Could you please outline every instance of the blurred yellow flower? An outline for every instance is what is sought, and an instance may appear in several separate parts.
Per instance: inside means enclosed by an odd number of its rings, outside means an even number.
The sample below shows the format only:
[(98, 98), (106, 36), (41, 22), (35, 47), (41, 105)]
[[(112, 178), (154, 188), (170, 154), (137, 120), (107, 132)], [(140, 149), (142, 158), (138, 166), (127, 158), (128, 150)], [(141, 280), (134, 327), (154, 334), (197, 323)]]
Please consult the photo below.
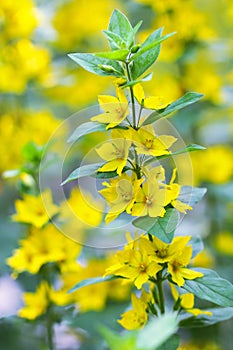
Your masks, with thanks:
[(221, 253), (226, 255), (233, 256), (233, 236), (231, 232), (229, 231), (225, 231), (218, 233), (218, 234), (215, 239), (215, 246), (217, 250)]
[(1, 0), (0, 7), (1, 36), (1, 39), (5, 39), (6, 41), (18, 38), (22, 38), (29, 37), (37, 26), (38, 20), (37, 9), (36, 9), (32, 0), (22, 0), (18, 1), (10, 0)]
[[(60, 121), (55, 119), (51, 113), (47, 111), (31, 111), (17, 110), (17, 114), (5, 114), (0, 117), (0, 133), (1, 143), (0, 147), (1, 153), (1, 158), (0, 171), (2, 171), (17, 168), (23, 163), (22, 148), (25, 144), (32, 140), (38, 145), (42, 145), (46, 143), (60, 123)], [(11, 147), (8, 146), (10, 142)]]
[[(197, 254), (193, 260), (192, 259), (191, 265), (194, 266), (198, 267), (211, 268), (214, 266), (215, 262), (214, 256), (206, 249), (204, 249), (204, 250)], [(232, 253), (233, 251), (233, 243), (232, 245)]]
[(81, 246), (78, 244), (72, 241), (59, 232), (54, 225), (50, 224), (42, 229), (32, 228), (28, 237), (20, 241), (20, 247), (14, 251), (14, 255), (7, 259), (7, 263), (14, 271), (13, 275), (15, 276), (19, 273), (26, 271), (32, 274), (36, 274), (45, 263), (54, 262), (59, 263), (62, 271), (67, 271), (67, 266), (70, 268), (77, 268), (78, 264), (75, 262), (81, 250)]
[[(103, 28), (107, 28), (110, 15), (112, 11), (115, 7), (119, 8), (120, 6), (119, 1), (99, 0), (97, 3), (96, 0), (91, 0), (87, 2), (84, 0), (70, 0), (63, 3), (59, 7), (53, 18), (53, 24), (58, 35), (56, 43), (57, 46), (63, 48), (67, 51), (69, 49), (73, 49), (84, 40), (88, 38), (96, 40), (98, 34)], [(78, 17), (74, 15), (78, 13)]]
[(50, 57), (49, 53), (46, 48), (36, 46), (30, 41), (26, 39), (22, 39), (14, 44), (6, 46), (1, 50), (0, 61), (0, 91), (7, 93), (13, 93), (20, 94), (24, 92), (27, 86), (27, 84), (30, 80), (35, 79), (41, 83), (47, 79), (48, 79), (49, 69)]
[[(51, 192), (50, 190), (47, 190), (37, 196), (29, 194), (24, 194), (22, 200), (16, 200), (15, 205), (17, 213), (12, 216), (13, 221), (26, 223), (31, 224), (36, 227), (40, 228), (46, 224), (51, 218), (53, 216), (59, 212), (59, 208), (54, 204), (53, 204)], [(45, 205), (46, 202), (46, 207)]]
[(47, 282), (43, 281), (37, 288), (35, 292), (35, 293), (30, 292), (24, 293), (23, 297), (25, 305), (24, 307), (19, 310), (18, 315), (20, 317), (25, 318), (31, 320), (33, 320), (45, 313), (49, 304), (49, 288), (50, 288)]
[(195, 152), (195, 154), (192, 154), (192, 162), (194, 170), (195, 178), (196, 183), (205, 182), (211, 182), (217, 184), (221, 184), (230, 181), (233, 175), (233, 150), (229, 146), (223, 145), (215, 145), (210, 147), (204, 152)]

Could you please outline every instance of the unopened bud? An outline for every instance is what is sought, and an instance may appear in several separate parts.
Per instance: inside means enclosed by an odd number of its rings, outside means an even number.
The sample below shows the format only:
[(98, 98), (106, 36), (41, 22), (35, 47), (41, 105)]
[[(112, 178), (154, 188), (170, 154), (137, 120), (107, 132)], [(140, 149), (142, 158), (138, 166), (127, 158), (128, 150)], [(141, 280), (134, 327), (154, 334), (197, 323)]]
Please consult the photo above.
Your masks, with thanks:
[(134, 45), (131, 49), (131, 53), (136, 53), (139, 49), (141, 46), (140, 44), (138, 44)]
[(98, 67), (102, 70), (106, 72), (112, 73), (116, 71), (115, 70), (112, 66), (106, 65), (98, 64)]

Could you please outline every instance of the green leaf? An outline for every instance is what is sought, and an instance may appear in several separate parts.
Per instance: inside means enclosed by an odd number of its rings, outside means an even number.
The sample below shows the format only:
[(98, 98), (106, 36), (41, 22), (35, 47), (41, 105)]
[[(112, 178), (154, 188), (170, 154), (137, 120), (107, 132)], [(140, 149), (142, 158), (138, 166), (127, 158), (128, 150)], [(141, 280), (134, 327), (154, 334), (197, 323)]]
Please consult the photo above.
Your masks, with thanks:
[(92, 164), (84, 165), (74, 170), (61, 184), (61, 186), (67, 183), (78, 179), (82, 177), (95, 175), (97, 170), (104, 164), (102, 163), (94, 163), (96, 164)]
[(171, 337), (178, 329), (178, 321), (176, 313), (168, 313), (150, 322), (142, 329), (138, 333), (136, 348), (138, 350), (155, 350)]
[(123, 49), (126, 48), (126, 43), (119, 35), (108, 30), (103, 30), (104, 35), (105, 35), (109, 42), (110, 48), (113, 50)]
[(173, 335), (164, 343), (159, 347), (158, 346), (157, 350), (176, 350), (178, 348), (180, 341), (180, 336), (176, 334)]
[(167, 107), (161, 110), (157, 110), (157, 111), (151, 113), (148, 117), (143, 123), (142, 125), (148, 125), (153, 123), (157, 120), (181, 109), (182, 109), (187, 106), (196, 102), (201, 98), (203, 97), (203, 94), (198, 93), (194, 92), (187, 92), (186, 94), (177, 100), (168, 105)]
[(25, 160), (36, 164), (40, 163), (42, 157), (45, 149), (45, 146), (39, 146), (32, 141), (29, 142), (23, 146), (22, 150), (22, 154)]
[(147, 45), (142, 45), (140, 49), (135, 54), (135, 55), (130, 58), (129, 62), (133, 61), (145, 53), (157, 46), (162, 42), (164, 41), (175, 34), (177, 34), (174, 32), (160, 37), (154, 41), (150, 43)]
[(88, 123), (84, 123), (77, 127), (70, 137), (68, 138), (67, 142), (69, 143), (74, 142), (78, 140), (83, 136), (94, 132), (101, 132), (106, 131), (106, 125), (101, 123), (95, 122), (86, 122)]
[(135, 332), (127, 332), (123, 334), (119, 334), (102, 325), (98, 327), (98, 329), (102, 336), (105, 340), (106, 341), (109, 348), (109, 349), (114, 350), (123, 350), (136, 349), (136, 339)]
[(231, 307), (228, 307), (224, 308), (210, 308), (206, 310), (202, 310), (204, 311), (208, 311), (212, 312), (212, 316), (204, 315), (206, 314), (195, 316), (187, 317), (187, 314), (185, 314), (185, 319), (184, 317), (183, 320), (181, 316), (181, 322), (180, 320), (179, 325), (181, 327), (195, 328), (193, 327), (201, 327), (213, 325), (219, 322), (221, 322), (229, 319), (233, 317), (233, 308)]
[(160, 217), (154, 218), (147, 216), (138, 218), (132, 222), (134, 226), (148, 232), (149, 233), (155, 236), (161, 240), (167, 243), (171, 242), (174, 236), (174, 233), (179, 221), (179, 214), (177, 210), (172, 208), (168, 208), (164, 217)]
[[(117, 171), (109, 171), (107, 172), (96, 172), (94, 175), (95, 178), (102, 179), (108, 179), (113, 178), (118, 176)], [(129, 170), (125, 168), (127, 167), (125, 167), (122, 172), (124, 173), (127, 170)]]
[(118, 35), (126, 42), (128, 47), (133, 43), (128, 41), (131, 40), (131, 34), (133, 30), (133, 29), (127, 17), (121, 12), (117, 9), (115, 9), (112, 14), (111, 16), (109, 25), (108, 30)]
[(127, 49), (121, 49), (117, 50), (106, 52), (95, 53), (94, 55), (98, 57), (101, 57), (106, 58), (112, 60), (122, 61), (124, 62), (129, 53), (129, 50)]
[(200, 188), (189, 186), (182, 186), (180, 192), (178, 199), (179, 200), (184, 203), (189, 205), (192, 207), (200, 201), (207, 191), (207, 189), (205, 188)]
[(150, 73), (146, 75), (146, 76), (139, 80), (132, 80), (128, 82), (121, 85), (123, 89), (129, 87), (129, 86), (133, 86), (137, 84), (142, 82), (149, 81), (152, 79), (153, 73)]
[(72, 293), (81, 288), (87, 286), (104, 282), (106, 282), (114, 280), (119, 278), (121, 277), (115, 276), (109, 275), (111, 276), (99, 277), (95, 277), (86, 279), (79, 282), (68, 291), (68, 293)]
[(189, 242), (192, 246), (192, 257), (191, 257), (192, 259), (200, 252), (204, 249), (203, 241), (202, 241), (201, 237), (197, 236), (193, 236)]
[(133, 66), (131, 71), (133, 80), (135, 80), (140, 76), (155, 62), (159, 55), (160, 51), (160, 43), (168, 37), (164, 36), (164, 37), (161, 36), (162, 32), (162, 28), (160, 28), (149, 35), (149, 36), (141, 46), (137, 53), (133, 56), (132, 57), (133, 62)]
[(203, 272), (204, 276), (200, 278), (196, 278), (195, 280), (186, 280), (184, 285), (182, 288), (191, 293), (202, 299), (204, 299), (223, 307), (233, 307), (233, 285), (228, 281), (222, 278), (214, 271), (201, 268), (195, 269), (195, 271)]
[(190, 144), (185, 147), (185, 148), (175, 151), (172, 153), (159, 156), (155, 157), (152, 157), (148, 159), (144, 162), (144, 165), (147, 165), (153, 162), (157, 162), (159, 158), (160, 159), (171, 157), (174, 155), (177, 155), (182, 154), (199, 150), (206, 150), (206, 148), (200, 145), (194, 144)]
[[(98, 57), (94, 54), (84, 53), (71, 53), (73, 54), (68, 54), (69, 57), (82, 67), (88, 71), (95, 74), (103, 76), (107, 76), (112, 75), (117, 77), (124, 76), (124, 72), (121, 66), (118, 62), (102, 57)], [(108, 70), (104, 70), (103, 67), (111, 67), (112, 71)]]

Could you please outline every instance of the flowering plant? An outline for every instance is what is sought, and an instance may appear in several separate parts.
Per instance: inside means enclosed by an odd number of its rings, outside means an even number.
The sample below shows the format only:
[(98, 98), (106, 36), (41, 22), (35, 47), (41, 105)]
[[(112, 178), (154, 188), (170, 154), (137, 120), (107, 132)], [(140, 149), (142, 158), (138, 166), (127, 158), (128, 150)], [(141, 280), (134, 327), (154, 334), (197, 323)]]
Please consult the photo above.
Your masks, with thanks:
[[(157, 121), (199, 100), (203, 96), (195, 92), (188, 92), (176, 101), (171, 101), (163, 96), (152, 96), (146, 97), (142, 83), (152, 78), (151, 74), (143, 75), (159, 57), (161, 43), (175, 33), (162, 36), (162, 28), (151, 33), (142, 44), (135, 43), (135, 36), (141, 25), (140, 21), (134, 28), (125, 15), (118, 10), (113, 10), (108, 29), (103, 32), (110, 45), (110, 51), (95, 53), (73, 53), (68, 56), (88, 71), (101, 76), (115, 76), (116, 96), (102, 95), (98, 98), (102, 113), (92, 117), (90, 121), (79, 126), (70, 137), (70, 141), (76, 142), (82, 135), (98, 131), (110, 132), (110, 138), (95, 150), (104, 162), (81, 166), (75, 170), (63, 181), (63, 185), (81, 177), (89, 175), (104, 179), (103, 188), (98, 191), (106, 201), (109, 209), (105, 219), (106, 225), (115, 220), (122, 214), (134, 217), (132, 224), (143, 231), (140, 235), (136, 232), (133, 238), (127, 233), (128, 244), (115, 254), (115, 261), (107, 268), (103, 277), (83, 280), (74, 286), (71, 291), (75, 291), (84, 286), (117, 279), (123, 283), (132, 283), (136, 288), (131, 297), (132, 308), (123, 313), (119, 322), (125, 329), (134, 330), (146, 326), (134, 345), (135, 349), (152, 349), (156, 348), (166, 340), (170, 345), (169, 349), (176, 349), (178, 345), (175, 334), (179, 326), (195, 327), (209, 325), (231, 317), (233, 304), (232, 295), (233, 287), (228, 281), (223, 279), (214, 271), (198, 268), (194, 270), (188, 266), (192, 259), (203, 248), (201, 238), (175, 235), (175, 231), (179, 223), (179, 213), (185, 214), (205, 195), (206, 189), (180, 185), (177, 180), (177, 168), (170, 169), (171, 175), (167, 175), (168, 171), (159, 161), (165, 158), (174, 159), (178, 154), (205, 149), (201, 146), (192, 144), (172, 152), (173, 145), (177, 140), (173, 135), (159, 134), (153, 124)], [(162, 333), (155, 340), (149, 319), (158, 318), (154, 328), (159, 325), (158, 320), (162, 322), (168, 312), (170, 319), (167, 336)], [(194, 307), (194, 296), (215, 303), (219, 307), (200, 310)], [(174, 300), (173, 305), (168, 305), (164, 296), (164, 287), (169, 288)], [(147, 345), (142, 346), (143, 336), (151, 333)]]

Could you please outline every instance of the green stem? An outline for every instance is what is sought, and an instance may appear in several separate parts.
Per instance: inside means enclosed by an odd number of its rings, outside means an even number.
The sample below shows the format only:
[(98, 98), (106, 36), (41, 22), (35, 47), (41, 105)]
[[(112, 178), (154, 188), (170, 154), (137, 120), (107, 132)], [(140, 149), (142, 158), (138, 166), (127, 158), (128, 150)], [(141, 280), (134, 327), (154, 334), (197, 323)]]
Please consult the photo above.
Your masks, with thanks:
[[(136, 129), (137, 129), (136, 114), (135, 105), (135, 101), (133, 91), (133, 87), (131, 86), (128, 88), (130, 89), (130, 93), (132, 108), (133, 124), (133, 128)], [(129, 64), (130, 63), (126, 62), (126, 70), (128, 81), (128, 82), (132, 81), (130, 69)]]
[(160, 270), (157, 275), (157, 285), (159, 297), (160, 305), (160, 309), (162, 315), (163, 313), (164, 315), (165, 311), (164, 296), (162, 282), (163, 284), (162, 273)]
[(53, 340), (54, 336), (53, 321), (51, 315), (52, 317), (51, 310), (51, 306), (50, 306), (47, 311), (47, 335), (48, 349), (50, 350), (54, 350), (54, 344)]

